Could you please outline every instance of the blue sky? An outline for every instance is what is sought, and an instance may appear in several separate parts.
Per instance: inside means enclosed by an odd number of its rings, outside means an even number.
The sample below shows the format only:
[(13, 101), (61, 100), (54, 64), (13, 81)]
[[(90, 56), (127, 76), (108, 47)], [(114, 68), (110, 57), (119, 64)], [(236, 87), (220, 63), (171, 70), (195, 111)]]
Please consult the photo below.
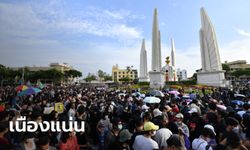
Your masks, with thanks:
[(88, 72), (95, 73), (99, 68), (111, 74), (112, 65), (117, 64), (122, 67), (133, 65), (137, 70), (139, 67), (139, 57), (142, 38), (146, 38), (146, 47), (148, 55), (148, 71), (151, 67), (151, 39), (153, 12), (154, 8), (158, 8), (158, 18), (161, 32), (162, 52), (162, 62), (165, 57), (170, 55), (170, 37), (174, 38), (176, 46), (176, 63), (178, 68), (187, 69), (190, 77), (195, 70), (201, 68), (199, 43), (200, 15), (200, 8), (204, 6), (215, 28), (222, 62), (226, 60), (231, 61), (240, 59), (244, 59), (250, 62), (250, 15), (250, 0), (188, 0), (159, 0), (155, 1), (149, 0), (73, 0), (45, 0), (41, 1), (27, 0), (0, 0), (0, 64), (8, 66), (47, 66), (52, 62), (66, 62), (75, 68), (82, 71), (85, 76)]

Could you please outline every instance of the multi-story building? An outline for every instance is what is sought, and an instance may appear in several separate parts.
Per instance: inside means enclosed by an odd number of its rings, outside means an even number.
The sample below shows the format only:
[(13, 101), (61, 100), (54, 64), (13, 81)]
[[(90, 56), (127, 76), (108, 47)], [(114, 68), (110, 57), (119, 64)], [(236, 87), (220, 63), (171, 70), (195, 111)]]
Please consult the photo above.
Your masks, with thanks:
[(113, 66), (112, 69), (112, 81), (117, 82), (122, 82), (121, 79), (125, 78), (129, 78), (132, 82), (133, 80), (138, 78), (138, 73), (136, 69), (131, 69), (133, 68), (129, 67), (125, 69), (120, 69), (117, 64)]
[(246, 69), (250, 68), (250, 64), (249, 63), (248, 65), (246, 60), (236, 60), (238, 61), (227, 62), (226, 60), (224, 64), (228, 65), (230, 69), (230, 71), (234, 71), (242, 69)]
[(181, 70), (179, 67), (177, 70), (177, 75), (178, 81), (185, 80), (187, 80), (187, 70), (183, 69)]
[(45, 71), (46, 70), (55, 69), (63, 73), (66, 71), (70, 70), (71, 69), (73, 68), (68, 65), (70, 64), (64, 63), (50, 63), (50, 66), (48, 67), (35, 66), (29, 67), (30, 66), (20, 67), (13, 67), (10, 69), (16, 70), (23, 69), (21, 68), (26, 68), (30, 71), (37, 71), (41, 70)]
[(236, 60), (238, 61), (227, 62), (226, 60), (224, 64), (228, 65), (228, 66), (230, 70), (227, 74), (226, 72), (226, 79), (230, 81), (231, 81), (232, 86), (233, 85), (243, 85), (247, 84), (250, 80), (250, 76), (248, 75), (242, 75), (238, 77), (233, 76), (231, 73), (238, 70), (250, 69), (250, 65), (249, 63), (248, 65), (246, 60)]

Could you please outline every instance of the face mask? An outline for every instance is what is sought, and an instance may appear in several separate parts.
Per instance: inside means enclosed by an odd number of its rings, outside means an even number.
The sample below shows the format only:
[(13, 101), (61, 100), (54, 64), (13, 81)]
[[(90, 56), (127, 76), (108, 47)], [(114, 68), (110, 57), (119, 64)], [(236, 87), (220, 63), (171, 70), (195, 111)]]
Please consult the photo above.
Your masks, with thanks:
[(211, 142), (211, 138), (207, 138), (207, 141), (208, 143)]
[(232, 132), (239, 133), (239, 126), (235, 127), (231, 130), (234, 131)]
[(152, 137), (153, 136), (157, 135), (156, 134), (156, 131), (153, 131)]
[(123, 124), (119, 124), (118, 127), (119, 130), (121, 130), (123, 126), (121, 125)]

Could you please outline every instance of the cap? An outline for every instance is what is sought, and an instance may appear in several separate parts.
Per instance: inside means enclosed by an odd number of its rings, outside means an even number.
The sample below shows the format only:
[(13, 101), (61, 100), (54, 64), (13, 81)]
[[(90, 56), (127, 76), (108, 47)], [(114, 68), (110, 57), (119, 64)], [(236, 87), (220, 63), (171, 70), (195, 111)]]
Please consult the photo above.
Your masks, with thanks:
[(190, 113), (197, 113), (199, 111), (195, 108), (191, 108), (191, 110), (187, 112)]
[(181, 142), (181, 139), (179, 135), (175, 134), (171, 135), (171, 137), (167, 140), (167, 144), (169, 147), (172, 146), (178, 147), (180, 150), (185, 150), (185, 148)]
[(144, 125), (144, 131), (158, 130), (159, 128), (160, 127), (151, 122), (145, 122)]
[(214, 130), (214, 127), (211, 125), (208, 124), (204, 126), (204, 128), (208, 128), (209, 129), (213, 132), (214, 136), (216, 136), (216, 134)]
[(179, 113), (177, 115), (176, 113), (176, 118), (184, 118), (183, 114)]
[(127, 130), (129, 129), (125, 129), (125, 130), (120, 131), (119, 136), (119, 141), (122, 142), (126, 142), (126, 141), (131, 139), (132, 134)]
[(141, 108), (143, 110), (148, 110), (150, 108), (148, 106), (144, 104)]
[(154, 109), (153, 114), (154, 118), (155, 117), (162, 115), (162, 112), (157, 108), (158, 109)]

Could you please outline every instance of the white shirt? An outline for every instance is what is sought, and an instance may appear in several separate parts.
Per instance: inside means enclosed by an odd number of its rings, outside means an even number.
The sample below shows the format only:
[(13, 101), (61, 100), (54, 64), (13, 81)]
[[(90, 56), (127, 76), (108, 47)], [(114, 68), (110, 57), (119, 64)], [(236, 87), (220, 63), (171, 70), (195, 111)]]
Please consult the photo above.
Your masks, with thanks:
[(155, 138), (154, 138), (157, 143), (158, 143), (159, 147), (167, 147), (167, 140), (169, 139), (172, 134), (172, 133), (169, 129), (165, 128), (161, 128), (163, 129), (159, 129), (156, 133)]
[(244, 110), (240, 111), (238, 111), (237, 114), (238, 114), (242, 117), (244, 116), (242, 115), (246, 113), (246, 111)]
[(158, 145), (153, 139), (145, 137), (144, 135), (138, 135), (137, 137), (136, 135), (135, 141), (133, 145), (134, 150), (148, 150), (159, 149), (159, 146)]
[[(206, 150), (206, 146), (208, 145), (208, 142), (203, 139), (201, 137), (194, 139), (194, 141), (192, 142), (192, 146), (193, 150)], [(210, 146), (208, 150), (213, 150)]]

